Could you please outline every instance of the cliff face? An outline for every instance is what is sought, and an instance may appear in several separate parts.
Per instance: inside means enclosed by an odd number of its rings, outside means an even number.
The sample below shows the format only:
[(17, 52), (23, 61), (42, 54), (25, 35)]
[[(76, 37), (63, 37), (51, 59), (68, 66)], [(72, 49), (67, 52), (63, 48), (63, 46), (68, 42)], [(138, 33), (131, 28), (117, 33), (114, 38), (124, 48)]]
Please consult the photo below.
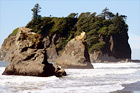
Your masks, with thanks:
[[(125, 37), (119, 38), (122, 36), (113, 35), (108, 38), (102, 37), (104, 36), (99, 36), (99, 41), (102, 42), (104, 41), (106, 43), (104, 47), (100, 50), (95, 50), (91, 52), (90, 51), (90, 56), (91, 62), (102, 62), (106, 61), (111, 62), (123, 60), (127, 59), (131, 59), (131, 50), (130, 46), (128, 42), (128, 38), (123, 38)], [(57, 51), (55, 42), (58, 40), (55, 41), (56, 38), (59, 38), (55, 36), (57, 35), (54, 35), (53, 38), (47, 37), (46, 36), (43, 40), (43, 47), (46, 48), (47, 53), (46, 57), (47, 56), (49, 62), (55, 62), (59, 55)], [(16, 36), (11, 36), (7, 38), (4, 41), (0, 50), (0, 60), (10, 61), (9, 60), (10, 56), (13, 55), (13, 52), (15, 48), (15, 40)], [(53, 40), (50, 40), (51, 39)], [(61, 56), (61, 53), (60, 54)]]
[[(131, 50), (130, 46), (128, 42), (128, 38), (124, 39), (124, 37), (120, 38), (120, 36), (114, 35), (107, 38), (103, 38), (101, 35), (99, 41), (101, 42), (103, 41), (106, 42), (105, 48), (104, 46), (101, 50), (95, 50), (91, 52), (90, 51), (90, 56), (91, 62), (106, 62), (104, 61), (111, 62), (118, 61), (127, 59), (131, 59)], [(0, 50), (0, 60), (10, 61), (9, 60), (9, 58), (12, 54), (13, 56), (14, 47), (15, 49), (15, 40), (16, 36), (11, 36), (7, 38), (4, 41)], [(43, 41), (44, 45), (43, 45), (47, 52), (47, 57), (49, 62), (55, 62), (59, 55), (56, 49), (56, 47), (54, 39), (58, 38), (54, 35), (51, 41), (49, 38), (49, 37), (44, 38)], [(60, 54), (61, 56), (61, 53)]]
[(6, 38), (3, 43), (0, 50), (0, 60), (2, 61), (3, 60), (8, 61), (10, 56), (13, 54), (13, 50), (15, 47), (15, 42), (16, 36), (11, 36), (7, 38)]
[(113, 35), (108, 38), (102, 37), (104, 36), (100, 36), (100, 42), (104, 42), (106, 43), (102, 49), (100, 50), (94, 50), (91, 54), (90, 52), (90, 57), (92, 62), (110, 62), (121, 61), (125, 61), (127, 59), (131, 59), (131, 50), (130, 46), (128, 42), (128, 37), (124, 37), (116, 34), (117, 35)]
[(122, 37), (124, 36), (117, 35), (114, 35), (110, 36), (110, 48), (111, 54), (108, 54), (112, 56), (113, 56), (118, 59), (127, 59), (127, 58), (131, 59), (131, 49), (129, 44), (128, 43), (128, 38)]

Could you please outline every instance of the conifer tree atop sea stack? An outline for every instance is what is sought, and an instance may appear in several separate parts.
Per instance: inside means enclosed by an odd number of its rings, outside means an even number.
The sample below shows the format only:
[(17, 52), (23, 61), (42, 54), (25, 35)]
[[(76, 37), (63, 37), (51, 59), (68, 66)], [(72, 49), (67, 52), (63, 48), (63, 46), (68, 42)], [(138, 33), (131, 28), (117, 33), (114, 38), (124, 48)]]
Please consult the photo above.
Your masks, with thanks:
[(41, 8), (38, 3), (33, 7), (35, 8), (31, 9), (33, 12), (33, 20), (37, 20), (41, 18), (41, 17), (42, 16), (37, 14), (42, 11), (40, 11)]

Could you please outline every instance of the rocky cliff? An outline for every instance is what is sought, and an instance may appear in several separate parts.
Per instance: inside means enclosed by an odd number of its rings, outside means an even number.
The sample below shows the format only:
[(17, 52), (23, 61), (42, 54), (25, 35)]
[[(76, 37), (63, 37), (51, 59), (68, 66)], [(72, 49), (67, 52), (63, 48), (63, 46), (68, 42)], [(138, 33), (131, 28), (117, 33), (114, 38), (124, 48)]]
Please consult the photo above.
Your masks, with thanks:
[(1, 60), (8, 61), (10, 56), (13, 54), (13, 50), (15, 46), (15, 40), (16, 36), (11, 36), (7, 38), (6, 38), (3, 43), (0, 50), (0, 60), (3, 61)]
[(99, 42), (104, 42), (106, 43), (102, 49), (100, 50), (94, 50), (94, 51), (90, 53), (90, 57), (93, 63), (94, 62), (113, 62), (124, 61), (128, 60), (127, 61), (131, 59), (131, 49), (129, 44), (128, 43), (128, 37), (126, 37), (126, 38), (120, 35), (116, 35), (118, 34), (114, 35), (111, 35), (111, 36), (107, 38), (102, 36), (100, 36)]

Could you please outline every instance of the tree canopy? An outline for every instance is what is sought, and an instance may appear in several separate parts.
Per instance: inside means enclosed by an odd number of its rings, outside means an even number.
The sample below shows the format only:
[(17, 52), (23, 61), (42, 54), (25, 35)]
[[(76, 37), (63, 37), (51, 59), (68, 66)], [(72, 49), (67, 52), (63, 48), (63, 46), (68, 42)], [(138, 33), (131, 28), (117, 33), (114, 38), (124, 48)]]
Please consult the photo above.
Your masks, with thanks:
[(72, 13), (66, 17), (61, 17), (63, 18), (57, 17), (44, 17), (40, 18), (40, 14), (39, 16), (38, 13), (39, 13), (41, 8), (40, 9), (39, 4), (36, 4), (34, 8), (32, 9), (33, 13), (33, 19), (38, 19), (39, 17), (41, 21), (35, 22), (32, 21), (27, 24), (26, 27), (33, 29), (33, 31), (37, 33), (42, 34), (42, 36), (47, 36), (52, 37), (55, 33), (58, 37), (59, 35), (59, 42), (56, 42), (57, 48), (60, 50), (64, 48), (65, 44), (75, 36), (79, 34), (83, 31), (85, 31), (87, 35), (87, 37), (86, 41), (88, 45), (89, 51), (90, 52), (94, 50), (99, 50), (103, 48), (107, 44), (100, 38), (102, 37), (107, 39), (111, 36), (116, 34), (120, 36), (120, 38), (127, 39), (128, 39), (127, 30), (128, 32), (128, 26), (125, 22), (127, 16), (123, 15), (119, 15), (119, 13), (113, 14), (115, 13), (110, 12), (108, 8), (105, 8), (100, 15), (96, 15), (96, 12), (92, 13), (88, 12), (84, 13), (80, 13), (79, 17), (77, 13)]

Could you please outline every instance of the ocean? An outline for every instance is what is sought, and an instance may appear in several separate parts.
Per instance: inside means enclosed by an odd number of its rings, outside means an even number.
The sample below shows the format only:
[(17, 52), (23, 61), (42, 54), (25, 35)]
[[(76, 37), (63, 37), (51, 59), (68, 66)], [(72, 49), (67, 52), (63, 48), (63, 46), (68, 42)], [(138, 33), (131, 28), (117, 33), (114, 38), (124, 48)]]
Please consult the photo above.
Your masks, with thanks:
[(138, 82), (140, 81), (140, 63), (129, 63), (131, 62), (125, 63), (92, 63), (94, 67), (94, 69), (65, 69), (68, 75), (64, 77), (59, 78), (54, 76), (48, 77), (41, 77), (27, 76), (3, 75), (2, 74), (2, 73), (5, 69), (6, 64), (7, 66), (7, 62), (0, 62), (0, 93), (106, 93), (110, 92), (124, 89), (124, 84), (129, 84), (133, 83)]

